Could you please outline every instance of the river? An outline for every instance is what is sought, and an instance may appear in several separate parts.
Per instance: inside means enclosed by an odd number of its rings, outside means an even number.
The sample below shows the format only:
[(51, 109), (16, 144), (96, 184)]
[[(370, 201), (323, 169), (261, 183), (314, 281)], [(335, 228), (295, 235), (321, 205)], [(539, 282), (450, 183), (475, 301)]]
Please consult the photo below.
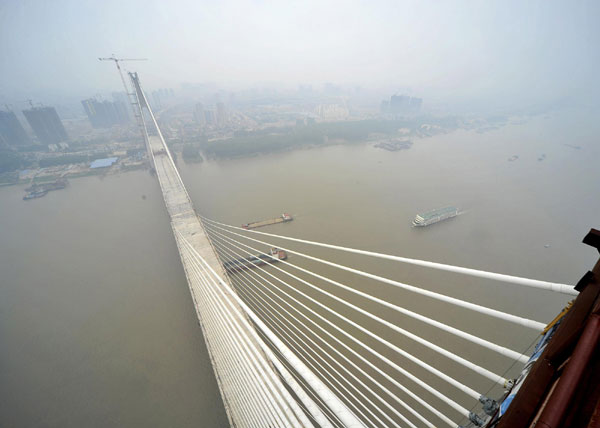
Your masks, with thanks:
[[(53, 192), (40, 199), (22, 202), (23, 186), (0, 188), (0, 418), (3, 426), (35, 427), (124, 426), (182, 426), (223, 427), (227, 424), (157, 182), (145, 171), (110, 176), (73, 179), (66, 190)], [(241, 159), (177, 165), (197, 209), (203, 216), (235, 225), (276, 216), (282, 212), (293, 213), (295, 221), (269, 227), (270, 232), (416, 258), (558, 282), (575, 283), (595, 262), (598, 253), (580, 242), (590, 227), (600, 227), (598, 127), (589, 116), (552, 114), (483, 133), (461, 130), (415, 141), (410, 151), (389, 152), (364, 144), (324, 147)], [(313, 249), (315, 254), (415, 285), (543, 321), (551, 320), (569, 299), (548, 293), (477, 281), (401, 265)], [(518, 349), (525, 349), (536, 336), (535, 331), (517, 335), (514, 328), (401, 292), (384, 297), (431, 316)], [(447, 205), (457, 205), (465, 214), (426, 228), (412, 228), (410, 224), (416, 213)], [(507, 362), (469, 350), (478, 359), (501, 372), (509, 368)], [(336, 277), (376, 294), (385, 292), (348, 274)], [(424, 329), (423, 334), (458, 352), (461, 346)], [(333, 275), (333, 271), (293, 256), (289, 261)], [(473, 377), (472, 383), (482, 391), (490, 385)], [(396, 320), (408, 328), (421, 328), (408, 320)], [(426, 351), (415, 347), (414, 354), (426, 356)], [(468, 400), (458, 399), (465, 407), (474, 404)]]

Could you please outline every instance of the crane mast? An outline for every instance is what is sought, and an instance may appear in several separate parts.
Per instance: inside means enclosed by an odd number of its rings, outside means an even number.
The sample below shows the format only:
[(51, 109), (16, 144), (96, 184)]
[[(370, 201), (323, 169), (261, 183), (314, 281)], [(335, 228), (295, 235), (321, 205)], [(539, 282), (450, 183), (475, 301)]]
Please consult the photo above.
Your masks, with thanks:
[(129, 102), (144, 142), (146, 145), (145, 137), (143, 117), (143, 113), (137, 99), (136, 94), (130, 91), (127, 85), (123, 75), (122, 70), (119, 63), (123, 61), (146, 61), (148, 58), (118, 58), (113, 54), (111, 57), (97, 58), (101, 61), (113, 61), (116, 66), (124, 88), (126, 94), (129, 100)]

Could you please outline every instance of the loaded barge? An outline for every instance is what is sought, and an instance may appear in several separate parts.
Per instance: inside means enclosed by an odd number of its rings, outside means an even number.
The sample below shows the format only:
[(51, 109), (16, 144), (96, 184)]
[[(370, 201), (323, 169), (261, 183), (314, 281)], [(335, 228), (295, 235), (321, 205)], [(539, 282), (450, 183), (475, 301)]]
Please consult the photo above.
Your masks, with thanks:
[(23, 197), (23, 200), (28, 200), (42, 197), (46, 195), (50, 191), (64, 189), (67, 185), (67, 180), (60, 179), (50, 183), (34, 184), (24, 190), (28, 193)]
[(280, 216), (272, 219), (254, 222), (243, 224), (241, 228), (248, 229), (252, 229), (256, 228), (275, 224), (285, 222), (292, 221), (293, 217), (288, 213), (284, 213)]
[(275, 263), (281, 260), (287, 259), (287, 253), (283, 250), (276, 248), (271, 248), (269, 254), (262, 254), (255, 256), (230, 260), (223, 263), (224, 268), (228, 273), (232, 273), (253, 268), (264, 265), (268, 263)]
[(23, 200), (28, 200), (38, 198), (45, 196), (48, 192), (48, 190), (37, 190), (27, 193), (23, 198)]

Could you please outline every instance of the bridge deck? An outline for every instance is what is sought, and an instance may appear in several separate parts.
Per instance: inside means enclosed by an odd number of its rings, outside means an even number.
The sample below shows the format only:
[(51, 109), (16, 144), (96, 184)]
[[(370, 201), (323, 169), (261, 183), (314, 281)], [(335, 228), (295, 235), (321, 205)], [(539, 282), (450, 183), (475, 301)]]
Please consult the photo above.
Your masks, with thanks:
[[(225, 366), (226, 364), (212, 340), (235, 340), (231, 337), (223, 337), (207, 322), (203, 319), (209, 311), (209, 302), (203, 299), (201, 289), (203, 285), (192, 272), (193, 256), (183, 243), (183, 238), (193, 246), (196, 251), (225, 282), (228, 278), (222, 265), (216, 255), (195, 212), (193, 205), (181, 180), (177, 170), (171, 159), (164, 151), (164, 145), (159, 136), (148, 136), (150, 148), (155, 155), (154, 164), (179, 251), (196, 311), (215, 373), (224, 404), (231, 426), (245, 425), (236, 415), (235, 406), (228, 400), (233, 400), (241, 393), (230, 386), (235, 382), (227, 378), (233, 375)], [(238, 314), (243, 314), (243, 310), (237, 306)]]
[[(178, 232), (182, 234), (185, 239), (193, 245), (196, 250), (211, 266), (223, 279), (227, 278), (226, 274), (213, 249), (205, 233), (199, 220), (196, 215), (194, 208), (180, 179), (177, 171), (170, 159), (166, 154), (160, 154), (154, 157), (155, 168), (159, 179), (168, 213), (170, 215), (172, 227)], [(163, 148), (162, 142), (158, 136), (149, 136), (150, 146), (153, 151), (156, 152)]]

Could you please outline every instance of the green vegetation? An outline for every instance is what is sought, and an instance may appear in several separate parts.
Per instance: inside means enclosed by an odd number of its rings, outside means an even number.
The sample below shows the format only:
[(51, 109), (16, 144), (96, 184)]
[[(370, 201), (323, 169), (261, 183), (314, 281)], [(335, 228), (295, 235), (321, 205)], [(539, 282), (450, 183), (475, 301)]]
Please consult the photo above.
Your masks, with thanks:
[(10, 149), (0, 149), (0, 173), (10, 172), (26, 168), (32, 164), (33, 162), (23, 155), (14, 151)]
[(41, 145), (35, 144), (33, 145), (26, 145), (16, 146), (14, 147), (17, 151), (22, 153), (29, 152), (48, 152), (48, 147), (45, 145)]
[(202, 150), (208, 157), (221, 158), (228, 158), (250, 156), (259, 154), (284, 151), (296, 148), (310, 146), (321, 146), (343, 142), (348, 143), (366, 142), (370, 134), (396, 135), (401, 128), (407, 128), (413, 133), (423, 123), (434, 124), (446, 128), (456, 126), (456, 118), (443, 118), (423, 117), (392, 120), (369, 120), (321, 123), (285, 128), (271, 128), (252, 132), (244, 131), (236, 133), (234, 137), (226, 140), (212, 141), (201, 144)]
[(96, 175), (100, 175), (106, 172), (106, 170), (102, 168), (96, 168), (98, 169), (93, 169), (76, 173), (70, 173), (66, 176), (69, 178), (75, 178), (89, 176)]
[(138, 170), (146, 168), (146, 164), (142, 163), (141, 164), (123, 165), (121, 165), (119, 170), (123, 172)]
[(129, 156), (134, 156), (139, 154), (144, 155), (146, 152), (146, 148), (144, 147), (137, 147), (139, 148), (128, 149), (126, 152), (128, 157)]
[(39, 166), (43, 168), (48, 167), (71, 164), (80, 163), (84, 163), (93, 161), (97, 159), (101, 159), (112, 156), (110, 152), (103, 152), (90, 155), (83, 155), (69, 154), (46, 158), (39, 160)]
[(10, 185), (15, 184), (19, 181), (19, 176), (18, 172), (5, 172), (0, 174), (0, 186)]
[(39, 162), (39, 166), (43, 168), (48, 167), (77, 163), (87, 162), (90, 156), (84, 155), (63, 155), (55, 157), (41, 159)]
[(196, 144), (184, 144), (182, 151), (182, 157), (185, 162), (202, 162), (203, 159), (200, 153), (200, 146)]
[(93, 161), (97, 159), (101, 159), (105, 158), (112, 157), (112, 152), (102, 152), (98, 153), (89, 155), (88, 160), (89, 162)]
[(48, 175), (38, 176), (34, 177), (33, 182), (34, 183), (38, 184), (39, 183), (51, 182), (61, 178), (61, 174), (52, 174)]

